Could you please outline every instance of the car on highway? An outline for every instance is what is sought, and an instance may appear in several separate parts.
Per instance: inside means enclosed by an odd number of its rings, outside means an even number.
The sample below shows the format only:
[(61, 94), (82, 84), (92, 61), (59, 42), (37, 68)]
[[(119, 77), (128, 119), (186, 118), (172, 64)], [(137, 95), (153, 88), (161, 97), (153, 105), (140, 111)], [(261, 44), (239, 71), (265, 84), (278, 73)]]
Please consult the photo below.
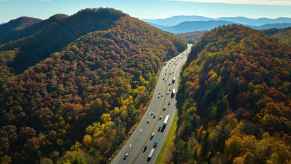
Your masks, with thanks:
[(154, 131), (151, 135), (150, 140), (152, 140), (154, 138), (155, 134), (155, 133)]
[(128, 153), (125, 153), (123, 157), (123, 160), (126, 160), (129, 155)]
[(158, 146), (158, 142), (154, 142), (153, 148), (156, 148)]
[(145, 122), (148, 124), (150, 123), (149, 119)]
[(144, 146), (143, 151), (144, 152), (146, 152), (147, 148), (147, 146)]
[(176, 81), (175, 76), (172, 80), (173, 85)]
[(160, 132), (162, 128), (163, 127), (159, 127), (157, 131)]

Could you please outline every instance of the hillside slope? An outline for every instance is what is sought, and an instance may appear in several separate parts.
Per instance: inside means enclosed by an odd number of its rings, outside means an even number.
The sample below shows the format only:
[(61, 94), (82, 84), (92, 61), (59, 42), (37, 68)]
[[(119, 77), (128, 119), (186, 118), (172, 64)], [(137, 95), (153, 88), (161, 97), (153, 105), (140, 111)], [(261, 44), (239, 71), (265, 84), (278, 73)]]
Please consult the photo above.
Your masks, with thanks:
[(1, 44), (2, 38), (5, 38), (14, 33), (16, 33), (24, 29), (29, 27), (42, 21), (43, 20), (35, 18), (27, 17), (22, 17), (15, 19), (8, 22), (9, 23), (0, 24), (0, 42)]
[(71, 16), (67, 16), (58, 14), (48, 19), (15, 33), (15, 34), (10, 36), (10, 38), (6, 39), (4, 37), (3, 43), (0, 47), (0, 51), (3, 50), (16, 50), (16, 56), (14, 60), (11, 64), (15, 71), (19, 73), (23, 72), (26, 68), (30, 67), (49, 56), (52, 53), (60, 50), (66, 46), (69, 43), (73, 41), (79, 37), (93, 31), (100, 30), (105, 30), (111, 28), (116, 22), (119, 18), (127, 15), (119, 11), (103, 9), (102, 8), (98, 10), (86, 9), (81, 11)]
[[(155, 84), (155, 78), (163, 62), (172, 57), (185, 48), (185, 43), (177, 40), (174, 36), (170, 35), (126, 15), (119, 17), (119, 12), (109, 9), (98, 9), (112, 14), (108, 19), (101, 17), (102, 22), (112, 22), (111, 18), (114, 18), (114, 25), (104, 30), (92, 32), (82, 36), (68, 45), (63, 50), (51, 55), (41, 62), (11, 79), (1, 88), (0, 99), (0, 132), (1, 136), (0, 143), (0, 163), (10, 161), (14, 163), (31, 163), (48, 162), (73, 163), (81, 161), (87, 163), (105, 163), (128, 134), (129, 130), (136, 122), (145, 109)], [(78, 26), (83, 28), (83, 18)], [(91, 13), (96, 13), (95, 9)]]
[(287, 28), (283, 29), (275, 29), (265, 30), (264, 33), (269, 36), (273, 38), (278, 39), (280, 43), (285, 44), (290, 46), (291, 44), (291, 28)]
[(176, 163), (201, 163), (205, 162), (216, 163), (290, 163), (291, 159), (291, 68), (291, 49), (284, 44), (280, 44), (277, 40), (269, 38), (257, 31), (241, 26), (232, 25), (216, 29), (204, 35), (202, 39), (193, 49), (182, 75), (183, 79), (181, 83), (181, 88), (178, 94), (179, 118), (179, 125), (176, 143)]

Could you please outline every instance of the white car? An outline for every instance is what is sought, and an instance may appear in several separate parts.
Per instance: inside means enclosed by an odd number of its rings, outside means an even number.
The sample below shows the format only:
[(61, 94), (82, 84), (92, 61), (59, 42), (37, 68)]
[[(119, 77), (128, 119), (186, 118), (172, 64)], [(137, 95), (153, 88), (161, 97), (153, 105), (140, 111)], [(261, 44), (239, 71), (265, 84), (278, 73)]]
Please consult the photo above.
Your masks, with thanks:
[(126, 160), (129, 155), (128, 153), (125, 153), (123, 159), (124, 160)]
[(154, 131), (151, 135), (150, 140), (152, 140), (155, 135), (155, 133)]

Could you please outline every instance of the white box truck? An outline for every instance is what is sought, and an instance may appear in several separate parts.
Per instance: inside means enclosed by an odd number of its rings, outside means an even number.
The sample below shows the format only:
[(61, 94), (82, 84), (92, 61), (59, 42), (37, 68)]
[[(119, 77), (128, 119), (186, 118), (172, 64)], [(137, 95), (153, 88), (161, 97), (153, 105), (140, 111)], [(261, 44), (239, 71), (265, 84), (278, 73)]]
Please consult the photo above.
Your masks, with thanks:
[(152, 158), (155, 151), (155, 148), (152, 148), (147, 158), (148, 163)]
[(170, 117), (169, 113), (168, 116), (167, 114), (164, 120), (163, 123), (161, 130), (161, 133), (163, 133), (168, 123)]

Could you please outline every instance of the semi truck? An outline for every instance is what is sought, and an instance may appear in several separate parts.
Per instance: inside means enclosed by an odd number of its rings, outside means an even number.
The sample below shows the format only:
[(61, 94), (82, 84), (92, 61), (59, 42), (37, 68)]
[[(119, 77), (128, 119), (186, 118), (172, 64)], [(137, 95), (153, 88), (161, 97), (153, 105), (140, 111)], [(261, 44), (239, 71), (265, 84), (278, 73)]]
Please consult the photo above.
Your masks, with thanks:
[(163, 123), (161, 130), (161, 133), (163, 133), (168, 123), (170, 117), (169, 113), (168, 116), (167, 114), (164, 120)]
[(152, 158), (155, 151), (155, 148), (152, 148), (147, 158), (148, 163)]
[(176, 91), (177, 90), (173, 89), (171, 95), (171, 96), (173, 99), (176, 93)]

